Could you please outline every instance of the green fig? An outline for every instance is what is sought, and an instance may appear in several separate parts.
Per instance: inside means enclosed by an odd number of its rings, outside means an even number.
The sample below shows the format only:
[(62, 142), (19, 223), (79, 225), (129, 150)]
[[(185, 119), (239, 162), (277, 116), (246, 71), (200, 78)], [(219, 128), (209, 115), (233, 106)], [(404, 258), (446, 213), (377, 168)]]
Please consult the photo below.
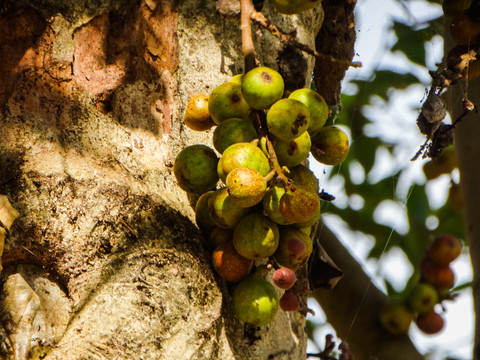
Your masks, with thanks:
[(272, 4), (277, 11), (284, 14), (291, 15), (300, 13), (308, 10), (313, 8), (318, 4), (320, 4), (322, 0), (272, 0)]
[(313, 247), (311, 238), (304, 232), (292, 226), (285, 226), (280, 228), (280, 235), (278, 247), (274, 255), (275, 260), (282, 266), (292, 269), (293, 271), (297, 271), (300, 267), (306, 263), (312, 251)]
[(251, 70), (243, 76), (241, 86), (243, 95), (247, 103), (253, 108), (259, 110), (267, 109), (278, 100), (282, 98), (284, 90), (284, 82), (282, 76), (276, 71), (267, 67), (258, 67)]
[(380, 321), (384, 328), (390, 333), (394, 335), (402, 335), (408, 333), (409, 328), (414, 318), (413, 312), (409, 310), (405, 304), (401, 303), (392, 302), (386, 304), (381, 308), (380, 313)]
[(220, 178), (225, 184), (226, 178), (229, 172), (238, 167), (249, 167), (258, 171), (262, 176), (266, 176), (270, 171), (270, 165), (268, 159), (264, 154), (260, 148), (250, 143), (244, 143), (237, 143), (230, 146), (224, 151), (218, 163), (217, 171)]
[(234, 228), (237, 223), (246, 215), (247, 215), (250, 210), (251, 209), (238, 207), (232, 200), (226, 187), (221, 189), (217, 189), (210, 197), (208, 206), (211, 218), (217, 226), (224, 228)]
[(254, 213), (248, 215), (241, 219), (234, 229), (233, 238), (233, 244), (238, 253), (247, 259), (258, 260), (271, 256), (277, 250), (279, 239), (279, 230), (277, 224), (272, 221), (267, 217), (261, 214)]
[(307, 166), (303, 165), (299, 165), (289, 169), (288, 177), (292, 180), (294, 185), (298, 186), (302, 186), (307, 188), (311, 191), (315, 193), (319, 193), (319, 181), (315, 175)]
[(287, 225), (292, 223), (288, 222), (282, 215), (279, 208), (280, 206), (280, 201), (281, 197), (285, 194), (285, 190), (283, 186), (278, 185), (274, 185), (269, 187), (266, 192), (263, 198), (262, 203), (264, 210), (265, 214), (272, 220), (276, 223), (280, 225)]
[(280, 200), (279, 207), (280, 212), (287, 221), (293, 223), (302, 223), (312, 218), (318, 210), (320, 206), (320, 201), (317, 193), (312, 192), (307, 188), (300, 186), (295, 186), (287, 190)]
[(318, 130), (324, 126), (327, 120), (329, 113), (329, 109), (323, 97), (319, 94), (311, 89), (304, 88), (293, 91), (288, 98), (300, 101), (309, 108), (310, 116), (310, 120), (308, 128), (308, 132), (312, 133)]
[(248, 167), (239, 167), (228, 173), (226, 180), (226, 184), (232, 201), (240, 207), (246, 208), (251, 207), (261, 202), (267, 187), (267, 183), (263, 176), (256, 170)]
[(230, 79), (228, 82), (230, 82), (240, 85), (242, 84), (243, 75), (245, 74), (238, 74), (236, 75), (235, 75), (231, 78)]
[(195, 207), (195, 216), (196, 224), (205, 235), (207, 235), (217, 226), (211, 217), (208, 208), (208, 204), (210, 197), (213, 193), (213, 190), (205, 193), (200, 196), (197, 201)]
[(321, 163), (328, 165), (339, 165), (344, 161), (348, 153), (349, 147), (349, 141), (345, 132), (336, 126), (327, 126), (322, 128), (311, 136), (312, 145), (311, 152), (314, 158)]
[(215, 186), (218, 181), (218, 176), (217, 169), (218, 159), (213, 149), (201, 144), (195, 144), (197, 145), (186, 146), (177, 156), (174, 163), (174, 174), (178, 184), (184, 191), (201, 194), (215, 187)]
[(267, 122), (268, 130), (277, 138), (286, 142), (290, 141), (304, 133), (308, 129), (310, 118), (310, 114), (308, 109), (304, 104), (299, 101), (291, 99), (281, 99), (273, 104), (267, 114)]
[(234, 311), (239, 319), (254, 326), (265, 326), (273, 320), (278, 310), (279, 304), (278, 294), (272, 284), (258, 275), (254, 274), (241, 281), (234, 290), (232, 295), (232, 299)]
[(231, 118), (226, 120), (225, 120), (219, 125), (215, 128), (213, 135), (213, 143), (216, 150), (221, 154), (223, 153), (226, 148), (235, 143), (246, 142), (250, 142), (256, 138), (257, 138), (257, 132), (254, 127), (251, 120), (248, 119), (246, 120), (238, 118)]
[(288, 167), (293, 167), (300, 164), (306, 160), (310, 152), (311, 146), (311, 142), (310, 137), (308, 132), (304, 132), (303, 134), (292, 140), (288, 142), (277, 140), (274, 145), (275, 152), (280, 165)]
[(434, 307), (438, 301), (438, 294), (436, 289), (432, 285), (425, 283), (418, 283), (411, 291), (408, 296), (407, 301), (411, 309), (416, 312), (420, 314), (424, 314), (430, 312)]
[(238, 118), (247, 119), (251, 112), (251, 108), (246, 102), (242, 94), (241, 86), (232, 82), (228, 82), (220, 85), (213, 90), (209, 96), (208, 107), (211, 116), (214, 122), (218, 125), (225, 120), (231, 118)]

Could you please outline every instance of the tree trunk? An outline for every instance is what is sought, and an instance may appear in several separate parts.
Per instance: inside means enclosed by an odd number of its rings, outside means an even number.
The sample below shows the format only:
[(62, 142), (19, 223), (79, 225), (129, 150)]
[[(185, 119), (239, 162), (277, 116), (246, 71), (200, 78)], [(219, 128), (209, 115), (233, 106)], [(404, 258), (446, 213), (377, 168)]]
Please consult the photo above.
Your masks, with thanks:
[[(6, 359), (206, 359), (304, 359), (306, 346), (305, 319), (301, 314), (279, 312), (272, 324), (261, 328), (250, 327), (237, 320), (231, 309), (228, 285), (213, 273), (209, 255), (194, 221), (193, 205), (196, 200), (177, 187), (171, 168), (176, 155), (187, 144), (211, 142), (211, 132), (196, 133), (182, 125), (182, 117), (186, 102), (191, 95), (209, 92), (232, 75), (243, 71), (239, 20), (229, 21), (219, 15), (212, 0), (152, 0), (132, 1), (118, 0), (21, 2), (5, 1), (0, 10), (0, 135), (0, 191), (20, 213), (6, 240), (1, 277), (4, 284), (0, 354)], [(297, 29), (298, 40), (312, 47), (322, 19), (321, 8), (295, 17), (270, 13), (267, 2), (265, 12), (285, 31)], [(270, 33), (264, 32), (256, 44), (257, 54), (263, 65), (278, 68), (280, 44)], [(293, 86), (304, 86), (312, 73), (313, 59), (302, 54), (299, 58), (305, 66)]]

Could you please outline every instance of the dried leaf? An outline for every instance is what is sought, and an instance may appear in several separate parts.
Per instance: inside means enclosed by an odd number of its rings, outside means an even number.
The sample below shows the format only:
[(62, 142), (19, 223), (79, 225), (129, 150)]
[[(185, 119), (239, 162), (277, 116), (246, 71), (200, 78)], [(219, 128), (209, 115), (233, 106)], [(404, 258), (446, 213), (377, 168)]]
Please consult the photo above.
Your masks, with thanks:
[(309, 259), (308, 268), (308, 276), (311, 290), (319, 288), (333, 289), (343, 276), (343, 272), (333, 261), (328, 255), (322, 246), (316, 241), (314, 249)]
[(13, 208), (8, 199), (6, 195), (0, 195), (0, 223), (9, 230), (14, 221), (19, 215), (18, 211)]

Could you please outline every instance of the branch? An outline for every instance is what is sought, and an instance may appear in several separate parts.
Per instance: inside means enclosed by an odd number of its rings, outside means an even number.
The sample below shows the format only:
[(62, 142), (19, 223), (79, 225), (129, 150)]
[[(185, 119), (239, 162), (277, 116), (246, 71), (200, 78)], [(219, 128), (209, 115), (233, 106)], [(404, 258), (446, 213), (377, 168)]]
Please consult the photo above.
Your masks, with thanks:
[(371, 280), (363, 270), (361, 266), (352, 256), (328, 227), (321, 221), (316, 236), (321, 244), (332, 259), (342, 270), (345, 275), (332, 290), (318, 289), (313, 292), (314, 298), (318, 301), (325, 313), (329, 322), (335, 329), (338, 336), (348, 343), (356, 360), (365, 360), (375, 357), (379, 359), (400, 360), (422, 360), (422, 356), (413, 345), (408, 336), (394, 336), (387, 333), (381, 326), (378, 319), (380, 309), (387, 301), (387, 296), (372, 284)]
[(251, 0), (241, 0), (241, 20), (242, 42), (242, 52), (244, 57), (245, 65), (245, 69), (244, 73), (246, 73), (255, 67), (255, 51), (253, 42), (251, 26), (250, 21), (251, 14), (255, 11)]

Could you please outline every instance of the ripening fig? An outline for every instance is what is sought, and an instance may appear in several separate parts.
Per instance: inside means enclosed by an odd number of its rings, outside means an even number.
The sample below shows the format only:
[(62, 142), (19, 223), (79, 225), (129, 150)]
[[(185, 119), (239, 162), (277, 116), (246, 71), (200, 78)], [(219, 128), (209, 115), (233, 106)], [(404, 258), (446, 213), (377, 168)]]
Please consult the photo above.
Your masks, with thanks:
[(277, 224), (272, 221), (264, 215), (254, 213), (246, 216), (236, 225), (233, 234), (233, 244), (238, 253), (247, 259), (256, 260), (262, 259), (271, 256), (277, 249), (279, 241), (279, 230)]
[[(218, 227), (220, 226), (215, 226), (210, 232), (208, 239), (209, 242), (214, 248), (221, 244), (225, 242), (231, 242), (233, 238), (233, 229), (229, 229)], [(207, 209), (207, 214), (209, 214), (209, 212)]]
[(285, 190), (283, 186), (278, 185), (274, 185), (269, 187), (266, 192), (263, 198), (262, 203), (265, 213), (271, 220), (280, 225), (288, 225), (292, 222), (288, 222), (282, 215), (280, 211), (280, 201), (281, 197), (285, 194)]
[(444, 321), (443, 317), (434, 310), (429, 311), (431, 312), (419, 315), (416, 319), (415, 322), (417, 326), (420, 330), (426, 334), (434, 334), (438, 333), (443, 329), (445, 321)]
[(402, 335), (408, 333), (409, 328), (414, 317), (412, 312), (407, 308), (405, 304), (401, 303), (391, 302), (393, 303), (388, 303), (381, 308), (380, 315), (380, 321), (384, 328), (390, 333), (394, 335)]
[(235, 313), (239, 319), (254, 326), (265, 326), (273, 320), (278, 310), (278, 295), (273, 285), (258, 275), (254, 274), (241, 281), (236, 287), (233, 292), (232, 297), (233, 306)]
[(216, 189), (210, 197), (208, 205), (210, 216), (217, 226), (224, 228), (234, 228), (237, 223), (246, 215), (247, 215), (250, 210), (251, 209), (238, 207), (234, 202), (232, 202), (229, 194), (227, 188)]
[(308, 132), (304, 132), (303, 134), (288, 142), (277, 140), (274, 145), (274, 148), (280, 165), (288, 167), (293, 167), (299, 165), (306, 160), (310, 152), (311, 146), (311, 142), (310, 137)]
[(267, 109), (278, 100), (282, 98), (284, 90), (284, 82), (282, 76), (276, 71), (267, 67), (258, 67), (249, 71), (242, 77), (241, 86), (243, 95), (247, 103), (253, 108), (259, 110)]
[(263, 176), (256, 170), (249, 167), (239, 167), (229, 172), (226, 179), (226, 184), (232, 201), (240, 207), (244, 208), (251, 207), (261, 202), (265, 194), (267, 186), (267, 183)]
[(455, 275), (452, 269), (449, 265), (444, 266), (435, 264), (428, 256), (422, 259), (421, 264), (421, 274), (424, 281), (430, 284), (435, 287), (438, 291), (442, 292), (447, 290), (453, 287), (455, 283)]
[(274, 271), (273, 277), (273, 281), (275, 285), (282, 289), (287, 290), (291, 288), (295, 283), (297, 279), (296, 275), (294, 271), (290, 269), (285, 267), (282, 267)]
[(220, 178), (225, 184), (226, 178), (229, 172), (238, 167), (249, 167), (258, 171), (262, 176), (266, 176), (270, 171), (270, 165), (268, 159), (264, 154), (260, 148), (250, 143), (244, 143), (237, 143), (230, 146), (224, 151), (218, 163), (217, 171)]
[(196, 203), (195, 208), (195, 219), (197, 225), (203, 233), (208, 235), (216, 226), (215, 222), (213, 220), (210, 215), (208, 208), (208, 204), (210, 197), (213, 193), (213, 190), (205, 193), (200, 196)]
[(280, 200), (279, 207), (280, 212), (287, 221), (293, 223), (302, 223), (312, 218), (318, 210), (320, 206), (320, 201), (317, 193), (313, 193), (308, 189), (301, 186), (294, 186), (287, 190)]
[(277, 250), (274, 255), (275, 259), (281, 266), (289, 268), (296, 272), (302, 265), (305, 264), (312, 251), (313, 244), (309, 236), (300, 230), (290, 226), (286, 226), (280, 228), (280, 238)]
[(312, 145), (311, 152), (314, 158), (321, 163), (328, 165), (338, 165), (344, 161), (348, 153), (349, 147), (349, 141), (345, 132), (336, 126), (327, 126), (322, 128), (311, 136)]
[(301, 229), (306, 228), (310, 228), (316, 224), (320, 219), (321, 210), (319, 205), (316, 211), (310, 218), (303, 222), (299, 222), (292, 224), (296, 227)]
[(462, 244), (455, 236), (451, 235), (444, 235), (438, 237), (434, 239), (428, 251), (428, 257), (435, 263), (442, 266), (446, 266), (456, 259), (460, 254), (462, 250)]
[(290, 94), (289, 99), (297, 100), (301, 102), (306, 105), (309, 110), (310, 116), (310, 120), (309, 125), (307, 129), (309, 133), (314, 133), (325, 125), (329, 114), (329, 109), (323, 97), (319, 94), (311, 89), (304, 88), (296, 90)]
[(231, 78), (230, 79), (228, 82), (230, 82), (240, 85), (242, 84), (243, 75), (245, 74), (238, 74), (236, 75), (235, 75)]
[(249, 142), (257, 138), (257, 133), (250, 119), (231, 118), (225, 120), (215, 128), (213, 135), (213, 144), (216, 150), (221, 154), (225, 151), (224, 150), (234, 143)]
[(242, 257), (235, 249), (232, 242), (225, 242), (216, 247), (212, 254), (212, 262), (215, 270), (222, 278), (229, 282), (238, 282), (248, 275), (253, 265), (253, 261)]
[(418, 283), (411, 291), (408, 296), (407, 300), (408, 304), (412, 310), (420, 314), (423, 314), (429, 312), (433, 309), (435, 305), (438, 301), (438, 294), (435, 288), (431, 285), (427, 283)]
[(209, 96), (208, 107), (211, 116), (214, 122), (218, 125), (225, 120), (231, 118), (238, 118), (247, 119), (251, 112), (251, 108), (246, 102), (242, 94), (241, 86), (232, 82), (228, 82), (220, 85), (213, 90)]
[(321, 0), (272, 0), (272, 4), (277, 11), (284, 14), (291, 15), (300, 13), (311, 9), (317, 5), (321, 3)]
[(193, 130), (198, 131), (206, 131), (216, 124), (215, 123), (210, 116), (210, 113), (208, 109), (208, 95), (200, 94), (191, 97), (188, 102), (184, 117), (184, 122), (186, 126)]
[(286, 312), (293, 311), (297, 311), (300, 307), (300, 303), (297, 295), (290, 291), (286, 291), (281, 298), (280, 297), (279, 304), (281, 309)]
[(214, 150), (205, 145), (199, 144), (188, 146), (177, 155), (174, 164), (174, 173), (178, 184), (184, 191), (201, 194), (214, 188), (218, 180), (217, 168), (218, 160)]
[(269, 131), (277, 138), (286, 142), (290, 141), (306, 132), (310, 121), (310, 114), (308, 109), (304, 104), (299, 101), (291, 99), (281, 99), (273, 104), (267, 114), (267, 126)]
[(306, 188), (315, 193), (319, 193), (319, 181), (315, 175), (307, 166), (303, 165), (299, 165), (289, 169), (288, 177), (292, 180), (295, 186), (302, 186)]

